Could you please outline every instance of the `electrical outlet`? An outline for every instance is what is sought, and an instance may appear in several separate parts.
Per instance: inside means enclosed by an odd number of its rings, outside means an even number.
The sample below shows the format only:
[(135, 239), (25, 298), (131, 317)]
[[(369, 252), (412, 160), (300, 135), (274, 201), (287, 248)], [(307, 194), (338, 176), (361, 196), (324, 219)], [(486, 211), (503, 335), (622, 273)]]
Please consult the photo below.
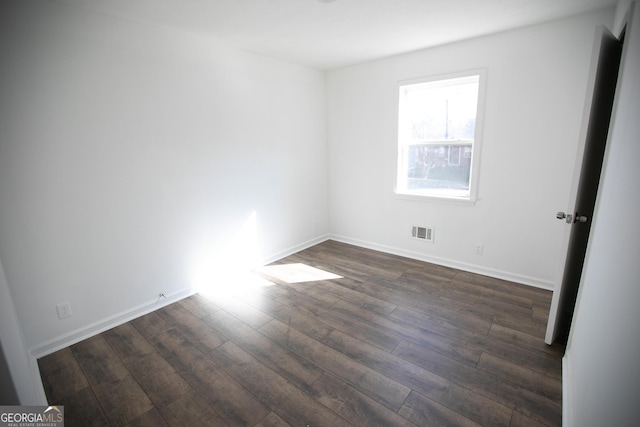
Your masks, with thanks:
[(482, 244), (476, 244), (475, 253), (477, 255), (483, 255), (484, 247), (484, 245)]
[(71, 309), (70, 302), (64, 302), (62, 303), (61, 303), (56, 306), (59, 320), (60, 319), (69, 318), (72, 314)]

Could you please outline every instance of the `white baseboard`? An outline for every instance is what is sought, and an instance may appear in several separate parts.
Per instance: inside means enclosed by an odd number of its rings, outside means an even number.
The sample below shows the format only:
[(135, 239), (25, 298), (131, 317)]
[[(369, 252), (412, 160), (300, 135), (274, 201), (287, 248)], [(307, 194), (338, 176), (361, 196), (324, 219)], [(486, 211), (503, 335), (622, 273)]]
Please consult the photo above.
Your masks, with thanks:
[(166, 295), (166, 299), (149, 301), (86, 326), (75, 330), (45, 342), (29, 350), (29, 361), (33, 382), (39, 402), (38, 404), (44, 405), (48, 404), (44, 390), (37, 360), (42, 357), (86, 339), (136, 318), (149, 313), (158, 309), (187, 297), (195, 293), (190, 289), (185, 289)]
[[(42, 386), (37, 359), (86, 339), (141, 316), (178, 301), (194, 294), (195, 290), (188, 288), (166, 295), (166, 299), (149, 301), (108, 317), (45, 342), (29, 350), (30, 362), (34, 380), (41, 393), (42, 404), (46, 404), (46, 398)], [(540, 279), (438, 257), (429, 256), (424, 254), (338, 235), (326, 234), (280, 251), (264, 258), (262, 263), (266, 264), (276, 261), (330, 239), (349, 244), (427, 262), (506, 280), (553, 291), (554, 284)], [(563, 417), (566, 409), (566, 399), (563, 399)], [(566, 370), (564, 368), (565, 361), (563, 358), (563, 376)], [(566, 396), (565, 389), (562, 394)], [(564, 380), (562, 384), (568, 384)]]
[[(43, 389), (37, 360), (42, 357), (113, 328), (136, 318), (144, 315), (192, 295), (196, 292), (194, 289), (188, 288), (166, 295), (166, 299), (149, 301), (98, 321), (86, 326), (67, 333), (37, 345), (28, 351), (30, 358), (30, 366), (41, 404), (46, 404), (46, 396)], [(328, 235), (323, 235), (278, 252), (266, 257), (263, 262), (267, 264), (328, 240)]]
[(159, 300), (155, 299), (144, 303), (108, 317), (45, 342), (29, 350), (30, 355), (35, 359), (37, 359), (69, 346), (134, 319), (194, 294), (196, 292), (191, 289), (184, 289), (166, 295), (166, 298)]
[[(42, 357), (113, 328), (136, 318), (144, 315), (192, 295), (196, 292), (194, 289), (188, 288), (166, 295), (166, 299), (149, 301), (70, 332), (37, 345), (28, 351), (30, 359), (30, 367), (39, 403), (43, 405), (47, 404), (38, 365), (37, 360)], [(328, 240), (329, 235), (323, 235), (270, 255), (262, 259), (265, 265), (320, 243)]]
[(330, 239), (330, 234), (326, 234), (288, 248), (266, 257), (263, 260), (263, 265), (266, 265), (308, 248), (323, 242)]
[[(190, 288), (178, 291), (171, 294), (167, 294), (165, 299), (149, 301), (70, 332), (40, 344), (29, 350), (29, 354), (35, 359), (42, 357), (69, 346), (117, 326), (170, 304), (192, 295), (197, 291)], [(267, 264), (328, 240), (328, 235), (323, 235), (291, 247), (268, 256), (262, 261)]]
[(554, 283), (542, 279), (500, 270), (440, 257), (431, 256), (416, 252), (394, 247), (361, 240), (339, 235), (329, 235), (328, 238), (337, 241), (383, 252), (453, 268), (473, 273), (492, 277), (547, 290), (553, 291), (555, 287)]
[[(264, 258), (262, 263), (267, 264), (318, 244), (330, 239), (349, 244), (401, 256), (489, 276), (549, 290), (553, 290), (555, 284), (535, 278), (457, 261), (443, 258), (430, 256), (420, 253), (343, 236), (326, 234), (280, 251)], [(149, 301), (108, 317), (45, 342), (29, 350), (29, 354), (35, 359), (39, 358), (71, 345), (153, 311), (194, 294), (195, 290), (188, 288), (166, 295), (166, 299)]]

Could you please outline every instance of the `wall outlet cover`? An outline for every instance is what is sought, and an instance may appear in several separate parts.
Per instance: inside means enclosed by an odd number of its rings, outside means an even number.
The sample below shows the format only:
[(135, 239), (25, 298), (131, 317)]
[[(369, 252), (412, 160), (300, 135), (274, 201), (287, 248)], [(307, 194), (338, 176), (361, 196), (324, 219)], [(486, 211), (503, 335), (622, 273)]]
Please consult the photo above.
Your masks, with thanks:
[(62, 303), (61, 303), (56, 306), (59, 320), (60, 319), (69, 318), (72, 314), (71, 309), (70, 302), (64, 302)]

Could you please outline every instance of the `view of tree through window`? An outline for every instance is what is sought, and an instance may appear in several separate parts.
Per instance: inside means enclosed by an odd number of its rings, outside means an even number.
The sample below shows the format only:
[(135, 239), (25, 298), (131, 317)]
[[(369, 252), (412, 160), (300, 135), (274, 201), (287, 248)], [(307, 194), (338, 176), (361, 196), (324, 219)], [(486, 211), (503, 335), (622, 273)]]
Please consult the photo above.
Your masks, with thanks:
[(478, 103), (478, 96), (480, 75), (473, 75), (464, 77), (410, 84), (400, 86), (399, 113), (399, 150), (397, 191), (401, 193), (463, 198), (469, 198)]

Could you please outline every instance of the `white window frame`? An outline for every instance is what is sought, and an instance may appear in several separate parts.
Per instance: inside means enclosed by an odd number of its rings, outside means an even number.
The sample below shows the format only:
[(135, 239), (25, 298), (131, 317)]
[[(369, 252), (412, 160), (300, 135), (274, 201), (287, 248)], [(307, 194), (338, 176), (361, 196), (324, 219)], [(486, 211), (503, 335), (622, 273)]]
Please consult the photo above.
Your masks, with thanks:
[[(396, 128), (396, 155), (397, 159), (394, 192), (398, 198), (425, 201), (432, 200), (474, 204), (477, 200), (480, 163), (482, 141), (487, 80), (487, 69), (475, 69), (469, 71), (439, 75), (401, 81), (397, 83)], [(437, 190), (425, 191), (413, 191), (400, 188), (398, 184), (407, 177), (399, 175), (405, 172), (403, 152), (404, 143), (400, 139), (400, 102), (401, 90), (405, 86), (461, 78), (479, 76), (475, 131), (473, 140), (461, 140), (429, 141), (429, 145), (462, 145), (472, 143), (470, 178), (468, 195), (456, 195)], [(461, 148), (461, 156), (467, 156)]]

